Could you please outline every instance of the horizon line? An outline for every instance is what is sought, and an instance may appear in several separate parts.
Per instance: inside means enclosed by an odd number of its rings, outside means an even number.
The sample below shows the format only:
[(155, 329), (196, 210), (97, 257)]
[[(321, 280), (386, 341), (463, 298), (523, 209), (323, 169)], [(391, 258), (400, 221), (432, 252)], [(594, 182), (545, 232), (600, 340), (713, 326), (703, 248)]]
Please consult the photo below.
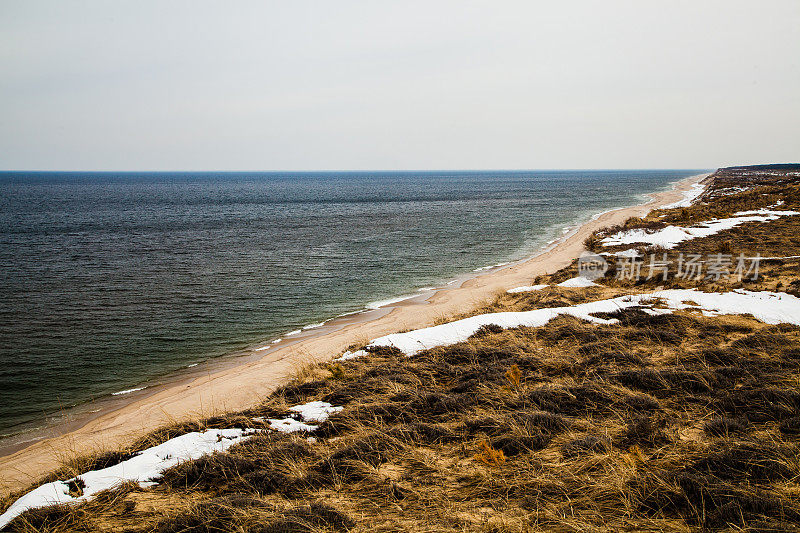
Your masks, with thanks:
[[(280, 169), (276, 170), (208, 169), (159, 169), (135, 170), (105, 169), (101, 170), (67, 169), (50, 170), (38, 169), (0, 169), (0, 173), (193, 173), (321, 173), (350, 172), (355, 173), (398, 172), (525, 172), (548, 171), (626, 171), (649, 170), (710, 170), (714, 168), (727, 168), (725, 167), (618, 167), (595, 168), (586, 167), (582, 168), (435, 168), (427, 169), (423, 168), (405, 169)], [(726, 165), (730, 166), (752, 166), (750, 165)]]

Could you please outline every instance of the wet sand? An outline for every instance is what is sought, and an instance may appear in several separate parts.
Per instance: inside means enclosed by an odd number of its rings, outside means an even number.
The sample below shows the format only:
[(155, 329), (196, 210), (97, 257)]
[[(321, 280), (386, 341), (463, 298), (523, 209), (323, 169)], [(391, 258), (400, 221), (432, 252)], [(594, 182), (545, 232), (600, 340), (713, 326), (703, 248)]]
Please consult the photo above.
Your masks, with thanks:
[(647, 203), (603, 213), (568, 234), (548, 249), (532, 258), (473, 275), (464, 281), (371, 311), (337, 318), (318, 328), (306, 330), (267, 349), (253, 352), (248, 356), (223, 362), (160, 387), (154, 387), (130, 398), (117, 400), (97, 416), (64, 426), (59, 435), (39, 440), (0, 458), (0, 496), (25, 487), (56, 467), (66, 458), (119, 446), (168, 423), (243, 409), (257, 404), (278, 386), (286, 382), (296, 370), (305, 363), (330, 360), (343, 352), (348, 346), (401, 330), (431, 326), (437, 318), (463, 313), (493, 299), (497, 293), (517, 286), (528, 285), (535, 276), (553, 272), (567, 265), (582, 252), (585, 238), (599, 228), (620, 223), (632, 216), (641, 216), (653, 209), (680, 200), (686, 190), (709, 174), (684, 179), (676, 184), (673, 190), (653, 194)]

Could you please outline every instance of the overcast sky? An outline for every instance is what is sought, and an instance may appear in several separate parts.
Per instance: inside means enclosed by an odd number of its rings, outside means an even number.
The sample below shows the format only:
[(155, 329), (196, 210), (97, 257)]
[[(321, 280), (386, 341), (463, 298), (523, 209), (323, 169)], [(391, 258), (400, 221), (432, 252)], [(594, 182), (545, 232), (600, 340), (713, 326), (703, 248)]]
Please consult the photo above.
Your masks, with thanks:
[(732, 164), (798, 161), (800, 153), (800, 1), (506, 1), (296, 1), (67, 1), (5, 0), (0, 3), (0, 169), (150, 170), (708, 168)]

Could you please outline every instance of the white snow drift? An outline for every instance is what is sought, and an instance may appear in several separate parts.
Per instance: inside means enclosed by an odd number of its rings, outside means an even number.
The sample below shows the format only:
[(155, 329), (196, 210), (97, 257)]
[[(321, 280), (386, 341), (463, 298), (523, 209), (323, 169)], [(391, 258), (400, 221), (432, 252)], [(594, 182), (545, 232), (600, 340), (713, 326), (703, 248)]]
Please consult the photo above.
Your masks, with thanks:
[(585, 277), (579, 276), (567, 280), (558, 284), (559, 287), (572, 288), (583, 288), (593, 286), (597, 286), (598, 284)]
[[(329, 403), (320, 401), (313, 401), (305, 404), (292, 407), (289, 410), (299, 414), (302, 420), (298, 420), (292, 417), (288, 417), (281, 419), (271, 419), (267, 420), (270, 424), (270, 428), (279, 432), (290, 433), (301, 431), (311, 432), (317, 429), (318, 425), (308, 424), (308, 422), (315, 422), (319, 423), (323, 422), (329, 418), (330, 414), (341, 411), (344, 407), (333, 406)], [(264, 421), (264, 418), (253, 418), (259, 421)]]
[(365, 350), (357, 350), (352, 352), (347, 350), (343, 355), (338, 358), (334, 359), (334, 361), (345, 361), (362, 357), (369, 355), (369, 353)]
[(721, 231), (730, 229), (748, 222), (764, 222), (773, 221), (782, 216), (800, 215), (800, 211), (772, 210), (766, 208), (764, 209), (737, 212), (730, 218), (712, 220), (689, 227), (670, 226), (654, 231), (649, 231), (645, 229), (633, 229), (620, 232), (602, 239), (603, 246), (612, 246), (632, 244), (643, 244), (662, 247), (666, 249), (672, 249), (680, 243), (692, 239), (713, 235)]
[[(195, 459), (216, 452), (223, 452), (232, 446), (262, 431), (257, 429), (210, 429), (200, 432), (187, 433), (137, 453), (134, 457), (107, 468), (87, 472), (72, 479), (47, 483), (27, 493), (11, 505), (0, 517), (0, 530), (26, 510), (50, 505), (79, 503), (90, 499), (100, 491), (114, 488), (124, 482), (133, 481), (144, 487), (155, 485), (164, 471), (182, 462)], [(301, 416), (303, 421), (290, 418), (279, 420), (269, 420), (272, 429), (280, 431), (313, 431), (318, 427), (304, 422), (323, 422), (333, 413), (341, 411), (343, 407), (337, 407), (325, 402), (315, 401), (289, 408)], [(70, 485), (81, 485), (82, 492), (80, 496), (69, 495)]]
[[(73, 479), (64, 481), (56, 481), (42, 485), (20, 498), (0, 516), (0, 529), (25, 511), (33, 508), (62, 503), (76, 503), (88, 500), (100, 491), (113, 488), (125, 481), (132, 481), (144, 486), (153, 486), (164, 471), (184, 461), (195, 459), (207, 454), (225, 451), (231, 446), (251, 436), (257, 430), (227, 429), (210, 429), (203, 432), (191, 432), (169, 440), (157, 446), (141, 451), (133, 457), (116, 465), (103, 469), (87, 472)], [(69, 484), (79, 479), (83, 484), (82, 495), (75, 497), (69, 494)]]
[(526, 286), (522, 286), (509, 289), (505, 292), (513, 294), (518, 293), (529, 292), (541, 290), (549, 286), (546, 284), (538, 284), (540, 285)]
[[(615, 319), (608, 320), (595, 317), (593, 313), (610, 312), (640, 305), (653, 314), (667, 313), (681, 309), (699, 309), (707, 316), (723, 314), (751, 314), (760, 321), (772, 324), (787, 322), (800, 326), (800, 299), (786, 293), (738, 291), (723, 293), (707, 293), (692, 289), (674, 289), (645, 294), (633, 295), (563, 307), (539, 309), (530, 311), (489, 313), (466, 318), (449, 323), (411, 331), (383, 336), (372, 341), (370, 347), (384, 346), (397, 348), (409, 356), (430, 348), (449, 345), (465, 341), (482, 326), (493, 324), (506, 328), (525, 326), (530, 327), (541, 327), (559, 315), (570, 315), (598, 324), (616, 323)], [(655, 300), (661, 303), (658, 307), (654, 307)]]

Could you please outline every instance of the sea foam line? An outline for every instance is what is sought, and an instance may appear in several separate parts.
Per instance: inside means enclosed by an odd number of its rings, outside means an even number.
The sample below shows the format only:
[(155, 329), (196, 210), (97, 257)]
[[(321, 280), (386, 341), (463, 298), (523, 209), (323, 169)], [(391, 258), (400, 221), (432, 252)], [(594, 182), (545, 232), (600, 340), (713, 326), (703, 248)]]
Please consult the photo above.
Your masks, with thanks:
[(145, 389), (148, 386), (144, 386), (140, 387), (128, 389), (127, 389), (112, 393), (113, 396), (123, 395), (128, 394)]

